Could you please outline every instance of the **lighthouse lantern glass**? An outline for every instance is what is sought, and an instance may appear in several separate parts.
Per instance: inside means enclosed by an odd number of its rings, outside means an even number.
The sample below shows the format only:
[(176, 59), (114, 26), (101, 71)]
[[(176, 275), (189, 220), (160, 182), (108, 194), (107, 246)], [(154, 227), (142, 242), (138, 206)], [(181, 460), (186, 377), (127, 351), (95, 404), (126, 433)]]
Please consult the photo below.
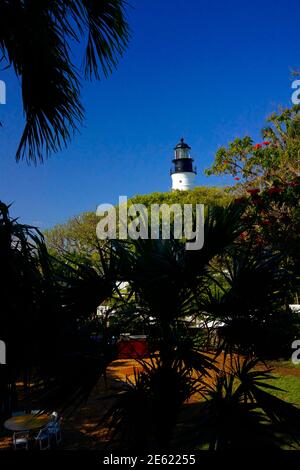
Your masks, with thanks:
[(178, 159), (184, 158), (188, 158), (190, 157), (189, 153), (189, 149), (187, 148), (177, 148), (175, 152), (175, 158)]

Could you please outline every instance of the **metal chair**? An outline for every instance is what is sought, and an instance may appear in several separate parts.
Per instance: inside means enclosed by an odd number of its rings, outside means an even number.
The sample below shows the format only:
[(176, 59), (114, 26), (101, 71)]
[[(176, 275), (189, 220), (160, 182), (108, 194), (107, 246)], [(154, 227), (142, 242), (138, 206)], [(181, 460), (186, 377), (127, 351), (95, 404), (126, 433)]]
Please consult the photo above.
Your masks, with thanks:
[(35, 439), (38, 443), (40, 448), (40, 450), (46, 450), (50, 449), (50, 434), (47, 426), (46, 428), (42, 428), (35, 437)]
[(51, 420), (47, 426), (48, 431), (50, 435), (50, 436), (54, 437), (57, 445), (62, 441), (61, 423), (62, 419), (60, 418), (59, 417), (57, 412), (53, 412), (51, 416)]
[(15, 450), (19, 449), (23, 449), (28, 450), (29, 442), (29, 432), (27, 431), (21, 431), (19, 432), (14, 432), (13, 435), (13, 445)]

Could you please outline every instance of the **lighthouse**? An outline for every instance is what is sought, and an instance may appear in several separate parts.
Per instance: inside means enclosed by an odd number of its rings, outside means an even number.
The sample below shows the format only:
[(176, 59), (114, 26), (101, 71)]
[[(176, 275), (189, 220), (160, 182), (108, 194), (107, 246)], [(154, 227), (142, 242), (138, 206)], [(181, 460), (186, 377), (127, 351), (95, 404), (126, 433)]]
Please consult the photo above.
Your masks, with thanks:
[(173, 162), (173, 166), (170, 172), (172, 180), (172, 190), (187, 190), (192, 189), (195, 177), (197, 173), (196, 169), (193, 165), (193, 160), (190, 155), (191, 147), (186, 143), (182, 137), (180, 141), (174, 148), (175, 154), (175, 158), (171, 161)]

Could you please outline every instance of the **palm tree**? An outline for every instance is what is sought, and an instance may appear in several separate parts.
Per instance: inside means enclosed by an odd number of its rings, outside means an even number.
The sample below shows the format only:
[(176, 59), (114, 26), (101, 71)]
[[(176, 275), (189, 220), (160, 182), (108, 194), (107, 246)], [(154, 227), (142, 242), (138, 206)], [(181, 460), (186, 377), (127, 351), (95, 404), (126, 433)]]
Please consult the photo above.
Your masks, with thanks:
[[(119, 260), (119, 280), (127, 282), (134, 298), (135, 311), (149, 323), (155, 324), (155, 350), (151, 367), (143, 361), (143, 372), (136, 377), (136, 382), (121, 400), (115, 404), (109, 416), (113, 416), (113, 425), (122, 437), (123, 442), (132, 440), (128, 433), (140, 438), (139, 445), (147, 446), (152, 440), (152, 445), (160, 449), (168, 446), (171, 440), (180, 408), (187, 398), (196, 391), (201, 392), (201, 388), (212, 371), (216, 372), (217, 368), (213, 360), (194, 345), (193, 341), (184, 326), (186, 317), (196, 317), (199, 313), (199, 297), (206, 295), (208, 279), (207, 274), (210, 264), (216, 256), (228, 252), (245, 228), (242, 218), (244, 207), (232, 204), (225, 208), (212, 206), (207, 209), (204, 231), (205, 242), (202, 250), (189, 252), (182, 241), (172, 238), (168, 240), (133, 240), (126, 242), (118, 240), (113, 243), (114, 252)], [(134, 402), (141, 406), (133, 415), (132, 408)], [(143, 411), (143, 407), (149, 411), (148, 420)], [(144, 429), (133, 430), (134, 423)], [(143, 420), (134, 419), (143, 413)], [(150, 431), (145, 434), (144, 426)], [(142, 435), (146, 439), (141, 443)]]
[[(38, 230), (32, 227), (20, 224), (9, 217), (9, 208), (4, 204), (0, 202), (0, 238), (1, 302), (1, 339), (5, 342), (7, 349), (7, 364), (1, 368), (0, 383), (0, 392), (2, 411), (7, 412), (14, 406), (13, 399), (17, 379), (22, 379), (25, 385), (29, 383), (33, 363), (39, 349), (41, 335), (36, 334), (43, 328), (39, 313), (41, 292), (42, 292), (43, 277), (38, 265), (38, 252), (42, 245), (42, 237)], [(55, 316), (53, 316), (51, 325), (55, 325)], [(49, 307), (53, 302), (49, 297)]]
[[(154, 351), (149, 362), (141, 361), (143, 368), (127, 391), (121, 395), (105, 418), (111, 420), (112, 434), (121, 437), (124, 445), (133, 446), (138, 443), (141, 449), (164, 449), (172, 442), (182, 404), (195, 392), (208, 399), (201, 407), (198, 423), (199, 433), (194, 433), (198, 443), (203, 442), (213, 450), (240, 446), (242, 433), (249, 432), (247, 439), (270, 431), (270, 442), (274, 442), (273, 426), (280, 431), (296, 427), (300, 415), (291, 406), (265, 392), (269, 385), (260, 385), (269, 375), (252, 369), (258, 364), (252, 360), (235, 364), (230, 371), (220, 371), (215, 362), (199, 348), (185, 331), (185, 318), (199, 315), (205, 306), (207, 314), (217, 317), (224, 310), (234, 314), (242, 309), (241, 298), (249, 301), (246, 311), (246, 316), (257, 308), (264, 314), (263, 308), (269, 301), (274, 274), (270, 260), (255, 261), (250, 257), (235, 259), (234, 254), (240, 254), (239, 235), (246, 229), (242, 216), (245, 208), (234, 204), (224, 208), (208, 207), (205, 223), (205, 243), (202, 250), (189, 252), (180, 240), (134, 240), (130, 242), (118, 241), (100, 248), (101, 264), (97, 266), (75, 263), (73, 259), (52, 260), (47, 251), (41, 234), (31, 227), (22, 225), (9, 217), (7, 207), (3, 203), (0, 207), (0, 254), (3, 285), (1, 296), (1, 332), (9, 347), (8, 365), (1, 369), (0, 384), (1, 401), (7, 414), (12, 408), (11, 400), (18, 380), (31, 385), (28, 395), (31, 407), (36, 404), (39, 409), (72, 409), (88, 396), (107, 366), (114, 358), (114, 351), (104, 342), (95, 346), (85, 331), (98, 305), (105, 300), (121, 297), (114, 305), (120, 316), (134, 311), (149, 323), (155, 323)], [(219, 303), (208, 293), (213, 282), (221, 289), (219, 278), (213, 276), (215, 264), (223, 258), (228, 260), (228, 272), (224, 273), (228, 284)], [(266, 280), (266, 289), (260, 289), (259, 304), (252, 300), (244, 280), (249, 279), (249, 273), (263, 285), (262, 279)], [(213, 374), (217, 377), (216, 388), (207, 387), (207, 378)], [(129, 284), (125, 295), (117, 289), (122, 280)]]
[[(112, 437), (119, 437), (124, 445), (134, 446), (134, 440), (138, 440), (139, 446), (162, 449), (168, 447), (172, 441), (179, 411), (185, 401), (194, 393), (210, 393), (211, 401), (206, 405), (203, 417), (205, 422), (208, 406), (212, 414), (219, 411), (214, 408), (215, 402), (228, 407), (222, 414), (227, 418), (221, 423), (224, 433), (230, 435), (229, 440), (240, 438), (243, 427), (259, 428), (263, 434), (267, 410), (262, 405), (263, 411), (257, 414), (252, 397), (265, 399), (273, 411), (276, 407), (275, 398), (265, 395), (249, 383), (249, 378), (268, 379), (268, 375), (251, 372), (258, 361), (246, 362), (228, 375), (216, 367), (216, 363), (198, 347), (184, 327), (186, 318), (207, 317), (211, 320), (222, 320), (225, 324), (222, 346), (225, 351), (248, 354), (264, 352), (260, 331), (266, 336), (279, 314), (278, 310), (282, 304), (282, 295), (289, 283), (289, 275), (281, 266), (279, 256), (268, 252), (253, 253), (253, 247), (241, 243), (240, 235), (245, 230), (247, 222), (243, 219), (245, 207), (234, 203), (225, 208), (209, 207), (205, 218), (204, 245), (200, 251), (188, 252), (182, 242), (174, 239), (119, 241), (114, 242), (114, 251), (119, 261), (119, 281), (128, 281), (136, 311), (148, 323), (155, 324), (155, 347), (150, 366), (142, 360), (143, 371), (135, 376), (135, 381), (114, 405), (107, 416), (111, 419)], [(226, 437), (211, 437), (211, 448), (226, 448), (228, 444)], [(215, 389), (206, 388), (207, 377), (216, 374), (218, 378)], [(231, 412), (237, 421), (231, 427), (228, 422)], [(206, 439), (210, 432), (209, 426), (202, 426)], [(238, 378), (243, 384), (236, 393), (235, 386)], [(215, 418), (211, 415), (212, 429)], [(270, 430), (268, 421), (265, 429)], [(232, 432), (238, 433), (232, 438)]]
[[(21, 84), (23, 105), (26, 123), (16, 155), (17, 160), (24, 159), (35, 164), (67, 144), (82, 121), (84, 113), (80, 98), (81, 81), (78, 68), (71, 56), (78, 55), (82, 43), (85, 44), (83, 67), (83, 74), (86, 79), (99, 78), (102, 73), (106, 77), (117, 64), (119, 56), (123, 53), (129, 37), (128, 26), (125, 17), (125, 0), (8, 0), (0, 0), (0, 58), (7, 67), (12, 67)], [(77, 44), (81, 45), (71, 55), (71, 47)]]
[(274, 378), (271, 374), (271, 369), (261, 370), (257, 369), (259, 362), (256, 358), (243, 358), (236, 356), (231, 358), (231, 367), (217, 376), (214, 384), (208, 388), (205, 400), (198, 409), (198, 426), (193, 428), (193, 434), (192, 441), (212, 450), (269, 449), (280, 449), (284, 445), (289, 445), (293, 443), (299, 443), (300, 432), (299, 434), (300, 409), (273, 395), (273, 391), (280, 390), (274, 384)]
[(200, 299), (200, 305), (210, 321), (222, 322), (224, 326), (219, 332), (220, 350), (232, 351), (237, 350), (242, 354), (254, 354), (261, 358), (290, 356), (290, 345), (299, 330), (299, 319), (286, 307), (286, 300), (293, 284), (293, 277), (283, 264), (284, 254), (275, 253), (270, 249), (258, 249), (250, 242), (233, 248), (219, 259), (219, 263), (211, 266), (208, 273), (212, 281), (207, 288), (207, 296)]
[(41, 408), (60, 408), (76, 404), (89, 394), (108, 364), (113, 358), (114, 351), (103, 345), (96, 345), (84, 328), (92, 318), (97, 307), (105, 299), (111, 296), (115, 283), (113, 277), (117, 269), (111, 260), (109, 264), (102, 263), (102, 271), (97, 272), (91, 267), (77, 264), (76, 268), (69, 264), (53, 260), (47, 251), (42, 234), (36, 228), (21, 224), (9, 216), (9, 207), (0, 202), (0, 259), (1, 291), (0, 322), (1, 340), (5, 342), (7, 351), (7, 364), (2, 366), (0, 372), (0, 414), (9, 415), (17, 406), (17, 382), (22, 384), (26, 400), (32, 409), (33, 401)]

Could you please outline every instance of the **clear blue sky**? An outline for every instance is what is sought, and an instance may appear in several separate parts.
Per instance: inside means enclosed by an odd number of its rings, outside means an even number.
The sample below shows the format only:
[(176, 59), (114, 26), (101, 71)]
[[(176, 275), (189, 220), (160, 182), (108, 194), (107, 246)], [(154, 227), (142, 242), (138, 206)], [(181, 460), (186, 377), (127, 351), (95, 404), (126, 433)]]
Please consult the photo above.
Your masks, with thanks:
[(300, 66), (299, 45), (300, 0), (130, 0), (132, 7), (127, 13), (132, 33), (130, 45), (116, 72), (108, 80), (84, 84), (83, 99), (86, 110), (85, 124), (68, 149), (53, 156), (40, 167), (27, 166), (25, 162), (15, 163), (14, 156), (22, 127), (22, 114), (19, 85), (11, 73), (0, 72), (0, 78), (7, 81), (7, 105), (0, 105), (0, 120), (5, 124), (0, 130), (0, 200), (13, 203), (12, 213), (24, 222), (39, 225), (42, 229), (63, 221), (82, 211), (95, 209), (98, 204), (107, 202), (116, 203), (119, 195), (131, 195), (170, 190), (169, 170), (174, 146), (182, 135), (191, 146), (198, 170), (197, 185), (225, 184), (228, 180), (203, 176), (203, 169), (212, 163), (216, 149), (235, 137), (250, 134), (257, 138), (266, 116), (280, 105), (289, 106), (292, 92), (290, 70)]

